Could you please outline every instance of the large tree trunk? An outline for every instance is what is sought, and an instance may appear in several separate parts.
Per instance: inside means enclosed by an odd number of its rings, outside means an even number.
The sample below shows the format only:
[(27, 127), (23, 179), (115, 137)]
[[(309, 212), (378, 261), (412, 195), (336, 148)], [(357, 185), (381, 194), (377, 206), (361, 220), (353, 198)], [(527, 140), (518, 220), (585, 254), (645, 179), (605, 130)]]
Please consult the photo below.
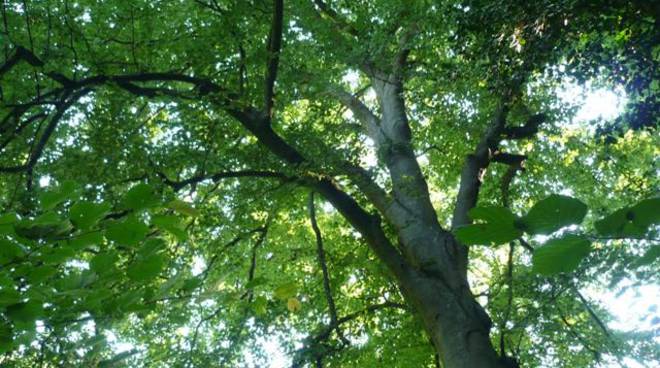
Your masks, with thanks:
[(467, 288), (460, 290), (453, 290), (447, 286), (441, 278), (431, 275), (425, 275), (416, 272), (412, 279), (414, 283), (405, 292), (407, 297), (416, 307), (432, 340), (443, 367), (448, 368), (502, 367), (489, 339), (490, 321), (487, 315), (479, 304), (474, 299)]
[[(449, 257), (435, 257), (436, 263), (408, 269), (405, 276), (398, 278), (401, 288), (406, 298), (415, 308), (422, 318), (425, 327), (432, 340), (444, 368), (506, 367), (500, 360), (489, 339), (491, 320), (472, 294), (462, 270), (455, 266), (457, 254), (453, 254)], [(437, 235), (426, 237), (440, 240), (417, 248), (431, 248), (441, 250), (455, 249), (457, 244), (451, 234), (431, 228), (425, 232)]]

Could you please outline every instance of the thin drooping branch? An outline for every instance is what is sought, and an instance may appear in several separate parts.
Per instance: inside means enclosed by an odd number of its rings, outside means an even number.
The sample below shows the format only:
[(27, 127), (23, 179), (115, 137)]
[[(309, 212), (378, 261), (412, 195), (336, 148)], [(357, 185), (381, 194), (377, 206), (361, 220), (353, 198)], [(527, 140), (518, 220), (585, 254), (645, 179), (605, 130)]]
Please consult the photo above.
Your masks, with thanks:
[(141, 352), (137, 349), (132, 349), (127, 351), (122, 352), (108, 359), (99, 362), (98, 365), (99, 368), (109, 368), (121, 366), (125, 366), (125, 363), (121, 362)]
[(311, 225), (315, 235), (317, 248), (317, 258), (322, 271), (323, 279), (323, 286), (329, 311), (331, 321), (331, 325), (337, 323), (337, 312), (332, 292), (325, 254), (323, 243), (322, 235), (316, 219), (316, 214), (314, 200), (314, 192), (310, 192), (308, 203), (308, 208)]
[(282, 41), (283, 25), (283, 0), (273, 0), (274, 7), (273, 12), (273, 17), (270, 32), (268, 39), (268, 46), (267, 50), (268, 56), (265, 78), (264, 105), (264, 110), (267, 115), (272, 116), (274, 101), (274, 87), (277, 76)]
[(603, 321), (602, 321), (591, 307), (586, 299), (579, 291), (576, 287), (573, 287), (573, 290), (580, 300), (582, 304), (589, 314), (592, 319), (593, 319), (603, 332), (607, 338), (611, 340), (611, 334), (609, 330)]
[(559, 307), (557, 307), (559, 314), (560, 318), (564, 324), (567, 328), (568, 332), (582, 344), (586, 349), (592, 353), (596, 361), (600, 361), (601, 353), (590, 344), (585, 337), (580, 334), (574, 330), (573, 326), (566, 318)]
[[(251, 254), (250, 265), (249, 269), (248, 274), (247, 284), (251, 283), (254, 279), (256, 271), (257, 263), (257, 253), (258, 249), (265, 241), (268, 230), (270, 223), (270, 216), (266, 221), (266, 223), (263, 228), (263, 231), (261, 231), (259, 236), (252, 247)], [(243, 296), (247, 296), (248, 302), (252, 302), (253, 298), (253, 291), (250, 287)]]
[[(379, 216), (368, 213), (357, 203), (355, 199), (339, 188), (337, 184), (326, 176), (304, 177), (302, 183), (320, 193), (340, 212), (357, 231), (361, 233), (368, 245), (387, 266), (397, 278), (405, 279), (409, 276), (406, 269), (407, 265), (398, 251), (392, 244), (381, 227)], [(274, 154), (290, 165), (297, 166), (306, 163), (306, 159), (293, 147), (289, 144), (272, 129), (269, 118), (252, 107), (241, 110), (227, 110), (231, 114), (267, 148)]]
[[(221, 250), (217, 251), (209, 262), (205, 270), (201, 275), (201, 277), (204, 281), (208, 276), (209, 272), (216, 261), (218, 256), (224, 252), (225, 250), (241, 241), (248, 235), (259, 232), (260, 234), (252, 248), (252, 254), (250, 267), (249, 269), (248, 282), (254, 279), (254, 275), (256, 268), (256, 249), (264, 242), (268, 229), (269, 223), (268, 221), (262, 226), (254, 229), (246, 233), (241, 234), (226, 244), (224, 246)], [(202, 325), (207, 322), (216, 317), (225, 309), (226, 305), (221, 305), (208, 315), (201, 318), (195, 326), (189, 350), (189, 361), (192, 361), (193, 355), (199, 335), (199, 331)], [(247, 296), (251, 302), (252, 295), (251, 290), (247, 290), (243, 297)]]

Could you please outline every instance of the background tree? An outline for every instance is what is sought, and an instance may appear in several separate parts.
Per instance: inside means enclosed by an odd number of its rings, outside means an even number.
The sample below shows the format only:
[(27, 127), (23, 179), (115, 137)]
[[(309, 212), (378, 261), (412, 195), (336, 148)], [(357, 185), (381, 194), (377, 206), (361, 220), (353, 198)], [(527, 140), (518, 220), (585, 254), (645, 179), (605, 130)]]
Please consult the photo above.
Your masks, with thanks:
[[(643, 1), (367, 1), (117, 1), (3, 1), (0, 127), (0, 195), (2, 199), (0, 293), (2, 363), (14, 366), (240, 366), (270, 362), (265, 340), (273, 341), (290, 356), (292, 366), (588, 367), (603, 361), (658, 361), (660, 353), (653, 330), (627, 333), (609, 330), (606, 310), (588, 299), (585, 290), (657, 283), (657, 137), (657, 7)], [(625, 90), (628, 101), (624, 115), (612, 122), (566, 124), (576, 109), (557, 96), (570, 83), (598, 85)], [(130, 344), (131, 348), (118, 354), (116, 340)]]

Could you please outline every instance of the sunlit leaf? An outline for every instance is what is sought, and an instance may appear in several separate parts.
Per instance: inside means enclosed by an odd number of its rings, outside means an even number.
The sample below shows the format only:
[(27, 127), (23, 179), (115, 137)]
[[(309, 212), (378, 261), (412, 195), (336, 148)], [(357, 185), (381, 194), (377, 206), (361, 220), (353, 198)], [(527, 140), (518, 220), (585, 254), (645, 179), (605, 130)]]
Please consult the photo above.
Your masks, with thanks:
[(591, 248), (589, 240), (577, 235), (566, 235), (564, 237), (550, 240), (543, 245), (534, 249), (532, 260), (534, 272), (547, 276), (565, 272), (570, 272), (576, 269), (580, 263), (590, 252)]
[(554, 194), (538, 202), (532, 207), (527, 215), (522, 218), (521, 224), (524, 231), (533, 234), (549, 234), (566, 226), (581, 223), (587, 212), (587, 206), (582, 202), (574, 198), (566, 196)]

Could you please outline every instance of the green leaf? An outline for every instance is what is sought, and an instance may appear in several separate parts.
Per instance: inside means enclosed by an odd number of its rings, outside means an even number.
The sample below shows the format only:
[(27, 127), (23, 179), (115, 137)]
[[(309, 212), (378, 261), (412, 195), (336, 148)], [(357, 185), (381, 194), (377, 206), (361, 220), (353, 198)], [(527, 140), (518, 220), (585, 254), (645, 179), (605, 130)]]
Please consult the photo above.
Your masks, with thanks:
[(110, 252), (105, 252), (95, 255), (90, 262), (90, 269), (100, 275), (108, 272), (113, 270), (114, 266), (118, 259), (118, 254), (113, 251), (108, 251)]
[(252, 289), (258, 286), (260, 286), (266, 284), (268, 281), (268, 279), (262, 276), (258, 277), (257, 277), (248, 282), (245, 286), (246, 289)]
[(581, 223), (587, 212), (587, 206), (581, 201), (571, 197), (553, 194), (537, 203), (532, 207), (527, 216), (523, 217), (520, 223), (524, 231), (531, 234), (549, 234), (565, 226)]
[(184, 227), (178, 217), (170, 215), (157, 215), (152, 217), (152, 224), (157, 227), (170, 233), (176, 237), (179, 241), (183, 241), (187, 239), (187, 234), (184, 229)]
[(97, 203), (85, 201), (78, 201), (70, 208), (70, 219), (77, 229), (87, 230), (93, 226), (107, 214), (111, 207), (109, 204), (103, 203)]
[(93, 232), (77, 235), (71, 238), (67, 241), (69, 247), (78, 250), (83, 249), (89, 246), (102, 244), (103, 240), (103, 234), (99, 231), (95, 231)]
[(642, 201), (630, 207), (626, 207), (618, 210), (596, 222), (594, 225), (598, 233), (605, 236), (624, 237), (628, 236), (632, 237), (643, 236), (649, 229), (652, 226), (660, 223), (660, 198), (651, 198)]
[(57, 273), (57, 268), (47, 265), (43, 265), (41, 266), (35, 267), (31, 269), (28, 275), (28, 279), (31, 284), (38, 284), (48, 279)]
[(21, 294), (13, 288), (3, 288), (0, 292), (0, 307), (4, 307), (15, 304), (20, 303), (22, 298)]
[(137, 252), (138, 257), (144, 258), (148, 258), (164, 249), (166, 247), (166, 243), (163, 239), (159, 238), (152, 238), (147, 239)]
[(147, 184), (141, 183), (131, 188), (126, 194), (123, 199), (122, 203), (124, 207), (130, 209), (139, 210), (147, 208), (152, 207), (158, 204), (159, 199), (155, 192), (151, 186)]
[(275, 297), (282, 300), (285, 300), (296, 295), (297, 291), (297, 286), (295, 282), (288, 282), (277, 287), (274, 291)]
[(10, 240), (0, 238), (0, 263), (6, 263), (12, 260), (25, 254), (25, 249), (21, 245), (14, 242)]
[(515, 215), (507, 208), (499, 206), (479, 206), (471, 209), (467, 214), (474, 220), (482, 220), (488, 223), (493, 224), (512, 225), (516, 219)]
[(200, 212), (187, 202), (176, 199), (168, 203), (168, 207), (173, 210), (179, 213), (192, 217), (196, 217), (200, 215)]
[(13, 348), (13, 330), (10, 324), (6, 323), (2, 323), (0, 326), (0, 354), (2, 354), (12, 350)]
[(39, 317), (43, 316), (43, 307), (42, 303), (35, 300), (29, 300), (29, 301), (8, 306), (6, 309), (6, 314), (9, 319), (15, 322), (24, 323), (30, 323), (35, 321)]
[(69, 221), (61, 221), (50, 223), (38, 222), (34, 220), (22, 220), (14, 225), (14, 230), (17, 235), (26, 239), (37, 240), (45, 239), (50, 240), (65, 235), (71, 228)]
[(165, 264), (165, 257), (162, 255), (154, 255), (150, 257), (145, 259), (140, 259), (136, 261), (128, 267), (127, 274), (130, 279), (134, 281), (141, 282), (148, 281), (158, 276), (162, 270)]
[(516, 228), (515, 224), (516, 217), (507, 208), (494, 206), (486, 206), (482, 207), (476, 207), (472, 209), (468, 213), (472, 219), (487, 221), (484, 223), (479, 223), (465, 226), (457, 229), (455, 232), (456, 237), (465, 245), (497, 245), (509, 242), (522, 236), (522, 231)]
[(474, 224), (465, 226), (458, 229), (455, 232), (456, 237), (465, 245), (497, 245), (506, 243), (516, 239), (522, 236), (522, 231), (513, 227), (505, 227), (497, 225), (485, 224)]
[(77, 184), (73, 181), (63, 181), (60, 186), (52, 190), (43, 192), (39, 196), (39, 200), (41, 207), (45, 210), (49, 210), (53, 208), (59, 204), (67, 200), (71, 199), (75, 199), (78, 195), (78, 188)]
[(1, 215), (0, 216), (0, 235), (14, 235), (14, 230), (13, 226), (18, 220), (18, 216), (14, 213), (6, 213)]
[(193, 290), (196, 289), (201, 286), (203, 282), (200, 278), (196, 277), (186, 279), (181, 287), (181, 290), (188, 292)]
[(533, 271), (540, 274), (548, 276), (563, 272), (570, 272), (576, 269), (583, 258), (587, 256), (591, 249), (590, 242), (586, 238), (576, 235), (570, 234), (561, 238), (549, 240), (546, 244), (535, 249), (532, 257)]
[(268, 301), (265, 297), (261, 296), (257, 296), (254, 300), (252, 304), (252, 308), (256, 315), (262, 316), (266, 314), (267, 313)]
[(144, 223), (133, 217), (132, 217), (120, 222), (114, 223), (108, 226), (105, 234), (107, 239), (120, 244), (133, 246), (137, 244), (145, 238), (148, 233), (149, 229)]
[(649, 227), (660, 223), (660, 196), (655, 198), (651, 198), (644, 200), (633, 206), (631, 210), (633, 215), (632, 218), (633, 223), (642, 228), (646, 229)]
[(40, 257), (45, 263), (50, 264), (58, 264), (63, 263), (69, 259), (73, 258), (76, 254), (73, 248), (60, 246), (47, 253)]

